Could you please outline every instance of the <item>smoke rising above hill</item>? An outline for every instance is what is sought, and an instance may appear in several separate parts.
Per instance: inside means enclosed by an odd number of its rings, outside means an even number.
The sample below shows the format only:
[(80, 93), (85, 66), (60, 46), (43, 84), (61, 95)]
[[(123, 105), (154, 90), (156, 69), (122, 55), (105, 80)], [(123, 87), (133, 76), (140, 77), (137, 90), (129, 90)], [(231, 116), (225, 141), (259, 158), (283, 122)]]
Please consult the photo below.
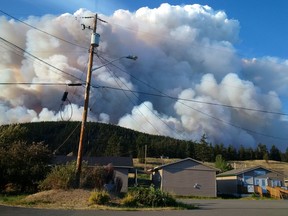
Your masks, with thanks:
[[(94, 87), (91, 91), (89, 121), (98, 121), (115, 124), (148, 133), (174, 137), (181, 139), (198, 140), (205, 132), (210, 142), (254, 147), (261, 142), (270, 145), (274, 144), (283, 151), (287, 146), (287, 116), (261, 112), (256, 110), (282, 112), (287, 100), (287, 79), (288, 60), (275, 57), (265, 56), (261, 58), (244, 58), (237, 54), (234, 44), (239, 43), (240, 24), (237, 20), (229, 19), (224, 11), (215, 11), (210, 6), (193, 5), (175, 6), (163, 4), (158, 8), (152, 9), (145, 7), (133, 12), (122, 10), (115, 11), (112, 16), (98, 15), (108, 23), (98, 22), (97, 32), (101, 35), (101, 42), (98, 51), (99, 58), (95, 57), (94, 67), (105, 64), (105, 59), (112, 59), (133, 54), (140, 58), (135, 62), (123, 58), (113, 65), (94, 71), (92, 81)], [(90, 38), (89, 30), (81, 31), (81, 24), (92, 25), (92, 19), (80, 19), (94, 13), (81, 8), (73, 14), (65, 14), (57, 16), (30, 17), (23, 21), (59, 38), (53, 37), (18, 21), (4, 16), (0, 16), (1, 37), (60, 70), (51, 67), (23, 52), (2, 40), (0, 42), (0, 65), (1, 83), (14, 83), (27, 82), (31, 85), (0, 85), (0, 124), (40, 121), (58, 121), (63, 119), (81, 120), (83, 106), (84, 88), (59, 85), (32, 85), (37, 82), (58, 83), (85, 82), (88, 58), (88, 50)], [(61, 99), (64, 91), (69, 91), (68, 95), (71, 105), (66, 102), (62, 104)], [(71, 43), (59, 40), (60, 37)]]

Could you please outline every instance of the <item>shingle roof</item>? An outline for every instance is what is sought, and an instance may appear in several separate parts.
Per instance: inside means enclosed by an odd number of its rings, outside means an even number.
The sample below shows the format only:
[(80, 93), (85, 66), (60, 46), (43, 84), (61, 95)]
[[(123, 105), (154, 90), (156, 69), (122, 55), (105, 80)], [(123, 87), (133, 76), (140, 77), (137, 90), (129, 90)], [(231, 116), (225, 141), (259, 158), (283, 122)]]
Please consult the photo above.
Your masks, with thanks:
[(202, 165), (213, 170), (218, 171), (220, 171), (217, 168), (211, 167), (202, 163), (202, 162), (196, 160), (191, 158), (186, 158), (184, 159), (183, 159), (170, 163), (159, 166), (156, 167), (150, 170), (150, 171), (154, 171), (162, 169), (165, 167), (173, 165), (179, 163), (189, 160), (190, 160), (197, 163)]
[(265, 174), (267, 175), (258, 176), (258, 178), (265, 178), (274, 179), (278, 179), (280, 177), (284, 177), (284, 175), (280, 173), (275, 172), (271, 172), (269, 173)]
[(246, 168), (238, 169), (231, 170), (223, 173), (218, 174), (217, 177), (232, 176), (236, 176), (250, 171), (258, 169), (264, 169), (270, 172), (276, 172), (272, 170), (271, 170), (260, 165), (258, 166), (250, 167)]
[[(88, 166), (92, 166), (99, 165), (101, 166), (111, 164), (115, 167), (120, 167), (125, 168), (123, 167), (129, 168), (133, 168), (133, 161), (132, 157), (83, 157), (83, 161), (84, 161), (88, 162)], [(52, 159), (52, 163), (55, 165), (65, 164), (68, 162), (76, 161), (78, 157), (74, 156), (57, 155)]]

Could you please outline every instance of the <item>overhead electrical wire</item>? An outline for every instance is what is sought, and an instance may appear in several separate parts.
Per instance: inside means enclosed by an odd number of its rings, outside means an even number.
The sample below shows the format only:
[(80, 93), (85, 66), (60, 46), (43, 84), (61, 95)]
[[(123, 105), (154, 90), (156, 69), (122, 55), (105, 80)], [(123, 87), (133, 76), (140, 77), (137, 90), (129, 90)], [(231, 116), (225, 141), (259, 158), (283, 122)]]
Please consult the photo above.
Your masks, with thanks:
[(78, 80), (80, 80), (79, 78), (69, 73), (62, 70), (47, 62), (41, 59), (34, 55), (22, 48), (16, 45), (1, 37), (0, 36), (0, 40), (1, 40), (6, 43), (7, 43), (12, 46), (18, 49), (37, 60), (41, 62), (42, 63), (43, 63), (56, 70), (67, 75), (68, 76), (72, 77)]
[(41, 32), (50, 36), (58, 39), (69, 44), (82, 48), (87, 50), (88, 48), (72, 42), (59, 37), (51, 34), (50, 33), (40, 29), (21, 20), (7, 13), (2, 10), (0, 10), (1, 13), (6, 15), (7, 16), (20, 22), (27, 26), (29, 26), (29, 27)]
[[(175, 100), (185, 101), (190, 102), (204, 104), (225, 107), (233, 109), (244, 110), (255, 112), (259, 112), (269, 114), (284, 116), (288, 116), (288, 113), (285, 113), (272, 111), (242, 107), (236, 106), (217, 103), (208, 102), (190, 99), (188, 99), (166, 95), (153, 93), (138, 91), (129, 89), (125, 89), (108, 86), (96, 86), (92, 84), (91, 86), (94, 88), (103, 88), (121, 91), (125, 92), (129, 92), (137, 94), (146, 95), (157, 97), (168, 98)], [(31, 82), (0, 82), (0, 85), (37, 85), (50, 86), (48, 85), (55, 86), (59, 85), (68, 86), (83, 86), (86, 84), (84, 83), (63, 83), (37, 82), (39, 83)]]
[(58, 86), (56, 85), (62, 86), (60, 85), (67, 86), (81, 86), (86, 83), (58, 83), (54, 82), (56, 83), (48, 82), (0, 82), (0, 85), (34, 85), (51, 86)]
[[(215, 120), (234, 127), (240, 129), (256, 134), (263, 136), (272, 138), (277, 139), (284, 140), (288, 140), (288, 138), (273, 136), (274, 135), (269, 135), (262, 133), (249, 129), (245, 128), (235, 124), (228, 122), (206, 113), (198, 109), (193, 108), (193, 107), (186, 104), (182, 102), (181, 103), (181, 104), (191, 109)], [(132, 90), (119, 89), (114, 87), (104, 86), (97, 86), (94, 88), (104, 88), (123, 91), (128, 91), (130, 92)], [(181, 100), (181, 98), (176, 98), (168, 96), (158, 95), (157, 96), (169, 98), (175, 100)], [(142, 94), (146, 94), (146, 93), (134, 91), (133, 92)], [(154, 93), (153, 96), (156, 96)], [(194, 101), (189, 101), (192, 102), (196, 102)], [(284, 115), (288, 115), (286, 114), (281, 114)], [(150, 93), (147, 94), (151, 95)], [(276, 113), (271, 113), (274, 114)], [(92, 87), (94, 87), (93, 85)]]
[[(120, 80), (122, 79), (119, 79), (120, 78), (116, 76), (116, 74), (112, 72), (112, 70), (108, 67), (110, 66), (106, 66), (106, 67), (109, 71), (110, 75), (111, 74), (118, 86), (121, 86), (117, 83), (119, 82), (114, 78), (117, 77), (118, 79), (127, 89), (129, 89), (127, 85)], [(152, 124), (150, 120), (149, 121), (145, 115), (144, 115), (140, 109), (138, 109), (138, 111), (145, 119), (148, 123), (159, 135), (161, 134), (157, 128)], [(135, 107), (136, 105), (132, 100), (126, 93), (126, 91), (122, 91), (125, 95), (130, 101)], [(98, 55), (98, 58), (101, 60), (109, 61), (103, 57), (102, 57)], [(139, 99), (137, 95), (135, 95), (131, 90), (130, 92), (138, 99)], [(145, 104), (146, 108), (150, 109), (146, 106)], [(145, 132), (146, 129), (143, 128)], [(137, 122), (136, 120), (135, 122)], [(142, 127), (141, 125), (140, 127)]]
[[(177, 100), (193, 102), (198, 103), (210, 105), (217, 106), (225, 107), (234, 109), (250, 111), (271, 114), (286, 116), (288, 116), (288, 113), (285, 113), (272, 111), (257, 109), (253, 108), (236, 106), (218, 103), (216, 103), (201, 101), (192, 99), (188, 99), (176, 97), (171, 96), (164, 93), (158, 89), (152, 86), (148, 83), (138, 79), (138, 78), (122, 69), (122, 68), (113, 63), (110, 64), (114, 66), (114, 67), (127, 74), (134, 79), (150, 88), (159, 93), (159, 94), (132, 90), (122, 89), (118, 89), (114, 87), (104, 86), (101, 87), (104, 88), (110, 88), (115, 90), (128, 91), (140, 94), (153, 96), (158, 97), (171, 98), (169, 99)], [(104, 57), (100, 57), (106, 60), (107, 61)]]
[[(240, 107), (232, 107), (234, 106), (220, 104), (200, 101), (188, 99), (183, 99), (175, 97), (172, 97), (163, 93), (159, 94), (161, 95), (155, 94), (148, 94), (151, 95), (156, 96), (169, 98), (174, 100), (187, 101), (197, 103), (205, 103), (203, 104), (222, 106), (230, 108), (241, 109), (257, 112), (264, 112), (266, 113), (280, 115), (280, 114), (283, 115), (287, 116), (288, 114), (276, 112), (272, 112), (264, 110), (260, 110), (248, 108)], [(234, 127), (240, 129), (259, 135), (276, 139), (285, 140), (287, 140), (288, 138), (279, 137), (275, 136), (269, 135), (262, 133), (246, 128), (240, 126), (223, 120), (211, 115), (204, 112), (200, 110), (194, 108), (182, 102), (180, 102), (181, 104), (194, 110), (195, 111), (200, 113), (208, 117), (220, 122)], [(110, 88), (115, 90), (126, 91), (132, 92), (132, 91), (132, 90), (128, 90), (122, 89), (123, 88), (118, 89), (114, 87), (102, 86), (102, 88)], [(112, 65), (123, 71), (123, 70), (114, 64), (112, 62)], [(160, 91), (155, 88), (153, 88), (159, 92), (162, 92)], [(135, 93), (139, 93), (140, 92), (134, 91)], [(99, 88), (99, 87), (100, 86), (96, 87)], [(158, 116), (157, 117), (160, 119)]]
[[(230, 105), (220, 104), (200, 101), (188, 99), (184, 99), (173, 97), (170, 96), (162, 93), (162, 91), (160, 95), (156, 94), (140, 92), (133, 91), (133, 92), (138, 93), (147, 94), (147, 95), (163, 97), (169, 98), (175, 100), (189, 101), (190, 102), (207, 104), (208, 105), (221, 106), (229, 108), (239, 109), (257, 112), (259, 112), (278, 115), (282, 115), (287, 116), (288, 114), (284, 113), (270, 111), (255, 109), (242, 107), (238, 107)], [(74, 78), (79, 79), (79, 78), (60, 69), (31, 54), (20, 47), (8, 41), (1, 37), (0, 38), (1, 40), (9, 44), (41, 62), (65, 74)], [(24, 24), (41, 32), (56, 38), (60, 40), (68, 43), (72, 45), (87, 49), (86, 47), (79, 46), (79, 45), (63, 39), (44, 31), (35, 27), (16, 18), (12, 16), (1, 10), (0, 11), (0, 12)], [(244, 128), (217, 118), (201, 111), (189, 106), (187, 107), (189, 107), (194, 110), (201, 113), (214, 119), (230, 125), (234, 127), (238, 128), (254, 133), (264, 136), (268, 136), (265, 134), (259, 133), (255, 131)], [(119, 89), (111, 87), (105, 86), (97, 86), (97, 88), (107, 88), (124, 91), (128, 91), (132, 92), (131, 90)], [(270, 136), (269, 137), (280, 139), (284, 139), (277, 137), (268, 135)], [(183, 105), (187, 106), (187, 104), (182, 103), (184, 104)]]
[(120, 89), (115, 87), (105, 86), (99, 86), (95, 88), (104, 88), (122, 91), (126, 91), (133, 92), (139, 94), (153, 96), (158, 97), (169, 98), (175, 100), (191, 102), (195, 103), (206, 104), (208, 105), (219, 106), (234, 109), (250, 111), (255, 112), (259, 112), (269, 114), (280, 115), (284, 116), (288, 116), (288, 114), (287, 113), (277, 112), (265, 110), (249, 108), (236, 106), (223, 104), (217, 103), (208, 102), (190, 99), (188, 99), (177, 97), (170, 96), (166, 94), (165, 95), (161, 94), (150, 93), (146, 92), (131, 90), (124, 89)]
[[(50, 36), (58, 39), (65, 42), (75, 46), (80, 47), (85, 49), (89, 49), (86, 47), (81, 46), (78, 44), (74, 44), (76, 43), (71, 42), (59, 37), (49, 33), (27, 23), (21, 20), (20, 20), (13, 16), (1, 10), (0, 11), (0, 12), (11, 18), (12, 18), (30, 27), (41, 32)], [(111, 24), (110, 22), (109, 24), (113, 26), (113, 25), (118, 26), (124, 29), (126, 29), (130, 31), (139, 32), (138, 28), (137, 30), (115, 23)], [(149, 32), (139, 31), (142, 33), (150, 35), (154, 37), (157, 37), (162, 39), (163, 41), (163, 36), (162, 34), (160, 38), (158, 35), (154, 34), (152, 34)], [(210, 49), (214, 49), (216, 48), (210, 47), (206, 47), (202, 46), (201, 47)], [(222, 51), (227, 52), (227, 50), (220, 49), (218, 50), (217, 48), (217, 51)], [(90, 17), (83, 17), (86, 18), (92, 18)], [(108, 22), (104, 21), (105, 23), (109, 23)], [(150, 86), (150, 87), (154, 88), (151, 86)], [(100, 20), (102, 21), (104, 20)], [(199, 46), (198, 44), (197, 46)], [(99, 52), (98, 50), (97, 52)], [(226, 83), (225, 85), (227, 85)], [(234, 87), (233, 85), (232, 87)], [(237, 88), (239, 88), (238, 86)], [(168, 41), (168, 38), (167, 39)], [(177, 42), (177, 39), (176, 40)]]

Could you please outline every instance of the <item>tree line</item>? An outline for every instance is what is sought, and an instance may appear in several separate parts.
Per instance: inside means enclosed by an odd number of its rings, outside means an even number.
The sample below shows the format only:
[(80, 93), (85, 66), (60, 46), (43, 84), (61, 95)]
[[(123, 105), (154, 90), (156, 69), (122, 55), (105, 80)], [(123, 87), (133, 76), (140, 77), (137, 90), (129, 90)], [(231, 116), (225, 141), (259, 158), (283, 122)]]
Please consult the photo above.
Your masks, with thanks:
[[(146, 153), (148, 157), (156, 157), (183, 158), (190, 157), (199, 161), (214, 162), (217, 155), (221, 155), (226, 161), (239, 160), (272, 160), (288, 162), (288, 148), (282, 153), (275, 144), (269, 149), (266, 144), (260, 143), (255, 147), (245, 147), (245, 145), (236, 146), (232, 144), (226, 146), (222, 144), (212, 144), (207, 141), (207, 135), (203, 134), (200, 140), (196, 141), (188, 140), (180, 140), (169, 137), (153, 135), (139, 132), (110, 124), (97, 123), (88, 122), (86, 126), (86, 132), (84, 142), (84, 147), (83, 151), (85, 156), (130, 156), (136, 158), (144, 158), (145, 154), (145, 149), (147, 149)], [(21, 141), (28, 143), (44, 143), (52, 153), (60, 155), (77, 154), (80, 130), (80, 122), (72, 122), (62, 121), (60, 122), (44, 122), (4, 125), (0, 126), (0, 138), (2, 145), (7, 145)]]

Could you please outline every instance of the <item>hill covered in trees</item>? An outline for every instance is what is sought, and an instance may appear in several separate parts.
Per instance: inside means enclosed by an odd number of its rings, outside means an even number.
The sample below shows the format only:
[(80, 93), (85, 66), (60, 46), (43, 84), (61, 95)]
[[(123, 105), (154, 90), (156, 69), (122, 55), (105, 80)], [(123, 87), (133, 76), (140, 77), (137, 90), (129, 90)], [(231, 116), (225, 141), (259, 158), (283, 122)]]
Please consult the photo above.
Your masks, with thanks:
[[(87, 122), (84, 143), (84, 147), (83, 152), (85, 156), (131, 156), (135, 158), (144, 158), (145, 144), (147, 147), (147, 156), (152, 157), (158, 157), (163, 156), (173, 158), (181, 158), (190, 157), (197, 160), (210, 162), (215, 161), (216, 156), (220, 154), (226, 160), (257, 160), (267, 159), (288, 162), (288, 147), (285, 153), (280, 151), (274, 144), (269, 150), (265, 144), (259, 143), (255, 149), (242, 146), (236, 147), (232, 145), (226, 146), (222, 144), (212, 144), (207, 142), (205, 133), (199, 141), (192, 141), (179, 140), (168, 137), (152, 135), (142, 133), (110, 124), (96, 123)], [(61, 121), (59, 122), (44, 122), (17, 124), (0, 126), (0, 136), (1, 142), (11, 143), (19, 141), (24, 141), (28, 143), (41, 142), (47, 145), (50, 150), (56, 154), (72, 154), (77, 155), (81, 122), (69, 122)]]

